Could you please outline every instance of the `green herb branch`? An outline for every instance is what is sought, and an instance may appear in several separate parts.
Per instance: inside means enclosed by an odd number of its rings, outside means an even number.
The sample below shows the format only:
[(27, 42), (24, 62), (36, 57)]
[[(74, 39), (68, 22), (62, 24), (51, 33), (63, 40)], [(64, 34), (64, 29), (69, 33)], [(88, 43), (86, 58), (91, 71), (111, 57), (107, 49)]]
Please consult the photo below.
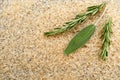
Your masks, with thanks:
[(103, 31), (102, 38), (103, 38), (102, 51), (100, 55), (103, 60), (106, 60), (106, 58), (108, 55), (108, 48), (110, 44), (110, 35), (112, 32), (111, 25), (112, 27), (112, 21), (110, 17), (109, 19), (105, 24), (103, 27)]
[(63, 26), (64, 27), (59, 28), (55, 28), (54, 30), (47, 32), (44, 33), (45, 35), (50, 36), (62, 33), (73, 28), (74, 27), (79, 23), (81, 23), (86, 20), (89, 16), (97, 14), (101, 9), (105, 7), (106, 3), (106, 2), (103, 3), (99, 5), (93, 6), (88, 7), (86, 13), (76, 15), (76, 17), (70, 21), (65, 23)]

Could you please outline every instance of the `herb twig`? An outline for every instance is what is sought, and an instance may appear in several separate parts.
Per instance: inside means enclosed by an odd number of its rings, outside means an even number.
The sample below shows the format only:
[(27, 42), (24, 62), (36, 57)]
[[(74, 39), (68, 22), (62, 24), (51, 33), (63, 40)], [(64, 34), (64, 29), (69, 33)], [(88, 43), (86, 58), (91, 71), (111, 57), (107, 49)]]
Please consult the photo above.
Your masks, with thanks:
[(102, 38), (103, 38), (102, 51), (100, 55), (103, 60), (106, 60), (106, 58), (108, 55), (108, 48), (110, 44), (110, 35), (112, 32), (111, 25), (112, 27), (112, 21), (110, 17), (109, 19), (105, 24), (103, 27), (103, 31)]
[(70, 21), (65, 23), (63, 26), (64, 27), (59, 28), (55, 28), (54, 30), (47, 32), (44, 33), (45, 35), (50, 36), (62, 33), (66, 31), (71, 29), (79, 23), (81, 23), (86, 20), (89, 16), (97, 14), (104, 6), (105, 8), (106, 2), (103, 3), (99, 5), (93, 6), (88, 7), (86, 13), (76, 15), (76, 17)]

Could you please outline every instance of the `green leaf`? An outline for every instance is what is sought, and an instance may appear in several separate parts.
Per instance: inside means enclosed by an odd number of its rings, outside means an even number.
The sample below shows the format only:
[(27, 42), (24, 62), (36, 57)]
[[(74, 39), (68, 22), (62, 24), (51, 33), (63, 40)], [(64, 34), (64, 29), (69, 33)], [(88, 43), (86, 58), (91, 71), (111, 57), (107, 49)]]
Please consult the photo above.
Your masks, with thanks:
[(95, 25), (93, 24), (92, 24), (88, 25), (88, 26), (84, 28), (79, 32), (78, 33), (70, 42), (64, 52), (64, 53), (68, 55), (79, 48), (83, 46), (90, 38), (93, 34), (95, 30)]

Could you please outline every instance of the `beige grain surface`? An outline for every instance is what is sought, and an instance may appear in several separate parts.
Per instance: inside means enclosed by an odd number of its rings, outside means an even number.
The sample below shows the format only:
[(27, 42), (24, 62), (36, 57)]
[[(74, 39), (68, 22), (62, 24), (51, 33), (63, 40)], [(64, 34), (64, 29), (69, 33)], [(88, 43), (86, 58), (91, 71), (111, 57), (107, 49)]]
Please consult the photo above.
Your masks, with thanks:
[[(0, 80), (120, 80), (120, 15), (119, 0), (113, 0), (108, 3), (108, 9), (104, 17), (100, 22), (97, 27), (95, 33), (91, 38), (86, 44), (85, 46), (80, 49), (79, 49), (69, 56), (64, 56), (63, 52), (69, 42), (76, 33), (84, 27), (91, 23), (93, 23), (98, 19), (100, 15), (96, 15), (95, 17), (89, 19), (84, 23), (71, 30), (59, 35), (51, 37), (47, 37), (43, 35), (43, 33), (61, 25), (65, 22), (71, 20), (76, 14), (84, 12), (88, 6), (93, 5), (99, 4), (103, 1), (101, 0), (0, 0)], [(111, 37), (111, 44), (109, 50), (109, 55), (106, 61), (102, 61), (98, 56), (101, 51), (101, 43), (100, 34), (99, 29), (100, 31), (100, 26), (107, 20), (107, 16), (112, 16), (114, 25), (113, 26), (112, 25), (113, 33)], [(114, 2), (117, 1), (118, 5)]]

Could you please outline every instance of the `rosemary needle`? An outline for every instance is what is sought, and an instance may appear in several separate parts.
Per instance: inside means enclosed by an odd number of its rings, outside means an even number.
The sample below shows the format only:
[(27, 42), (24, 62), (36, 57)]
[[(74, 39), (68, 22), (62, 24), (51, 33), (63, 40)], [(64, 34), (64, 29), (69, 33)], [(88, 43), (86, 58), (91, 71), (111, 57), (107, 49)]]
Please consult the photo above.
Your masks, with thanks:
[(50, 36), (62, 33), (66, 31), (71, 29), (79, 23), (81, 23), (86, 20), (89, 16), (97, 14), (104, 6), (105, 8), (106, 2), (103, 2), (103, 3), (99, 5), (93, 6), (88, 7), (86, 13), (76, 15), (76, 17), (70, 21), (65, 23), (63, 26), (64, 27), (59, 28), (55, 28), (54, 30), (47, 32), (44, 33), (45, 35)]
[(110, 35), (112, 32), (111, 25), (112, 27), (112, 21), (110, 17), (109, 19), (105, 24), (103, 27), (103, 31), (102, 38), (103, 38), (102, 51), (100, 55), (103, 60), (106, 60), (106, 58), (108, 55), (108, 48), (110, 44)]

